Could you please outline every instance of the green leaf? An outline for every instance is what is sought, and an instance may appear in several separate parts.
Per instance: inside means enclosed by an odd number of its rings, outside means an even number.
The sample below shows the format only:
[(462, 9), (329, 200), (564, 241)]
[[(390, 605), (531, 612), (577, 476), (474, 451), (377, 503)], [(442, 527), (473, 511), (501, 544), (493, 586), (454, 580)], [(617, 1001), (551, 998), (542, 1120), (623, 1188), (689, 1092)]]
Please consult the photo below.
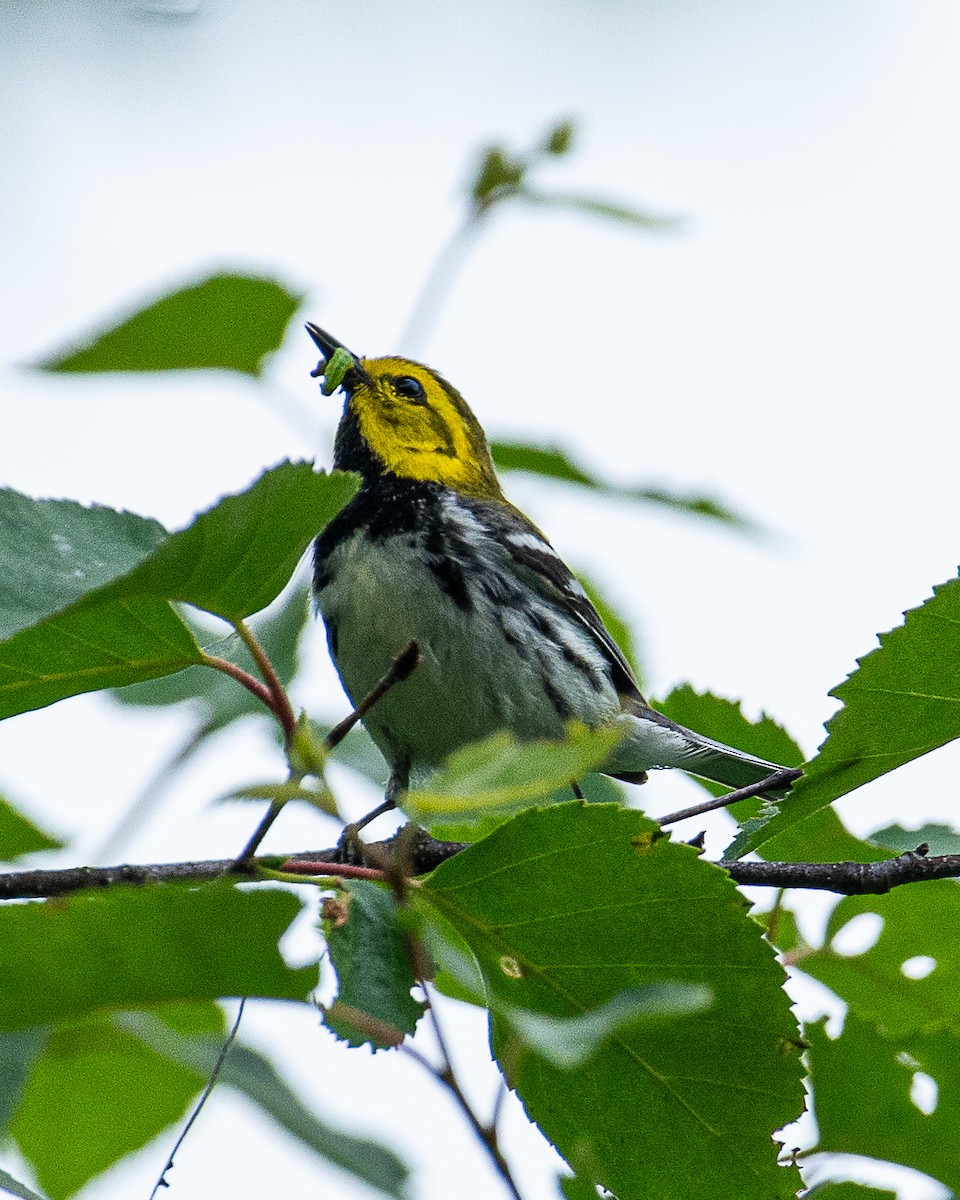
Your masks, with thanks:
[(403, 806), (418, 823), (455, 821), (468, 823), (480, 821), (487, 817), (508, 815), (577, 780), (603, 763), (624, 735), (620, 729), (590, 730), (572, 727), (566, 740), (521, 742), (506, 730), (454, 752), (431, 778), (429, 790), (410, 790)]
[(315, 968), (288, 969), (277, 951), (277, 942), (300, 909), (294, 895), (272, 890), (242, 891), (224, 884), (195, 888), (165, 884), (137, 888), (115, 887), (105, 892), (87, 892), (41, 904), (9, 905), (0, 910), (0, 1030), (22, 1029), (110, 1008), (137, 1008), (165, 1001), (194, 1000), (243, 995), (303, 1000), (317, 981)]
[(272, 279), (231, 274), (217, 274), (163, 296), (84, 339), (81, 343), (36, 363), (38, 369), (50, 372), (145, 372), (193, 369), (227, 369), (257, 377), (262, 374), (265, 357), (281, 345), (288, 323), (304, 299)]
[[(904, 1040), (887, 1040), (868, 1022), (848, 1013), (841, 1037), (831, 1040), (819, 1022), (807, 1029), (816, 1120), (820, 1135), (817, 1152), (858, 1154), (915, 1168), (955, 1191), (960, 1191), (960, 1157), (956, 1154), (957, 1130), (960, 1125), (960, 1039), (950, 1030), (914, 1034)], [(937, 1108), (931, 1113), (921, 1111), (910, 1097), (914, 1074), (919, 1069), (932, 1077), (938, 1086)]]
[(815, 816), (834, 800), (960, 736), (960, 578), (935, 587), (933, 596), (920, 607), (906, 612), (904, 625), (879, 637), (881, 646), (860, 659), (858, 669), (830, 693), (844, 705), (827, 723), (828, 737), (776, 814), (740, 850), (760, 849), (765, 858), (784, 858), (781, 839), (786, 832)]
[(921, 844), (927, 844), (929, 854), (937, 856), (944, 855), (960, 854), (960, 832), (948, 826), (937, 824), (928, 824), (916, 829), (907, 829), (897, 823), (877, 830), (871, 834), (869, 840), (882, 847), (902, 853), (916, 851)]
[(12, 862), (25, 855), (45, 850), (59, 849), (65, 846), (63, 842), (42, 830), (13, 806), (8, 800), (0, 795), (0, 862)]
[(29, 1079), (10, 1129), (23, 1155), (30, 1162), (43, 1189), (55, 1200), (64, 1200), (128, 1154), (140, 1148), (181, 1117), (205, 1081), (201, 1073), (164, 1059), (100, 1015), (60, 1026), (52, 1034)]
[[(933, 880), (914, 886), (895, 889), (884, 896), (846, 897), (832, 911), (826, 930), (826, 945), (802, 958), (799, 967), (829, 987), (849, 1005), (852, 1011), (876, 1024), (885, 1033), (899, 1036), (941, 1021), (960, 1025), (960, 885), (951, 880)], [(843, 954), (834, 948), (833, 941), (848, 923), (868, 913), (877, 915), (883, 923), (877, 942), (862, 954)], [(912, 959), (920, 970), (921, 977), (915, 977)]]
[(0, 1034), (0, 1110), (0, 1140), (7, 1130), (10, 1119), (19, 1102), (23, 1087), (35, 1062), (42, 1052), (46, 1043), (49, 1031), (45, 1028), (35, 1028), (22, 1031)]
[(168, 537), (130, 570), (0, 644), (0, 716), (11, 716), (81, 692), (116, 686), (165, 674), (204, 661), (198, 645), (169, 602), (185, 602), (235, 622), (265, 607), (283, 589), (309, 542), (355, 491), (354, 476), (315, 474), (309, 463), (284, 463), (265, 473), (242, 494), (224, 498), (185, 529)]
[(558, 1179), (558, 1185), (561, 1195), (567, 1200), (598, 1200), (598, 1193), (596, 1185), (582, 1178), (571, 1176), (563, 1176)]
[[(403, 1197), (408, 1170), (396, 1155), (378, 1143), (351, 1135), (327, 1123), (307, 1109), (279, 1076), (271, 1063), (259, 1053), (235, 1042), (224, 1061), (219, 1082), (237, 1090), (267, 1113), (286, 1131), (325, 1160), (345, 1170), (364, 1183), (390, 1196)], [(173, 1037), (168, 1029), (149, 1013), (120, 1014), (115, 1021), (156, 1052), (209, 1078), (222, 1050), (223, 1038), (206, 1036)]]
[(17, 1197), (21, 1200), (47, 1200), (47, 1198), (34, 1191), (14, 1178), (5, 1171), (0, 1168), (0, 1191)]
[(510, 1027), (494, 1014), (491, 1033), (495, 1053), (526, 1109), (576, 1171), (598, 1179), (622, 1200), (687, 1200), (692, 1195), (736, 1196), (739, 1200), (787, 1200), (800, 1186), (795, 1168), (779, 1169), (771, 1134), (798, 1114), (803, 1105), (797, 1029), (782, 988), (784, 973), (728, 876), (684, 845), (673, 844), (639, 813), (612, 806), (571, 803), (526, 811), (437, 869), (413, 897), (434, 906), (464, 937), (478, 960), (494, 1010), (503, 1003), (562, 1020), (591, 1012), (625, 990), (673, 980), (710, 988), (716, 1004), (708, 1011), (619, 1031), (580, 1069), (560, 1070), (525, 1050)]
[[(324, 903), (324, 927), (331, 960), (339, 981), (338, 1002), (388, 1025), (403, 1034), (412, 1034), (425, 1006), (411, 996), (411, 989), (417, 984), (411, 968), (405, 939), (398, 922), (396, 901), (391, 891), (376, 884), (363, 881), (348, 881), (343, 896)], [(375, 1048), (396, 1043), (380, 1041), (367, 1029), (359, 1028), (331, 1011), (324, 1021), (341, 1039), (353, 1046), (368, 1044)]]
[(283, 589), (313, 538), (353, 495), (357, 487), (356, 476), (337, 472), (330, 475), (315, 472), (309, 462), (285, 462), (263, 473), (246, 491), (224, 498), (181, 531), (172, 535), (128, 576), (112, 585), (112, 591), (120, 596), (156, 595), (187, 603), (232, 622), (246, 618), (266, 607)]
[(525, 443), (494, 441), (490, 447), (496, 467), (501, 471), (518, 470), (578, 485), (612, 498), (650, 503), (689, 515), (702, 516), (752, 534), (761, 533), (760, 526), (727, 508), (712, 498), (700, 495), (680, 496), (655, 487), (623, 486), (603, 480), (581, 466), (565, 451), (557, 446), (551, 448)]
[(9, 489), (0, 489), (0, 637), (5, 639), (74, 602), (87, 593), (128, 573), (169, 536), (165, 529), (153, 520), (101, 506), (85, 507), (72, 501), (37, 500)]
[(516, 191), (517, 197), (535, 205), (566, 209), (592, 216), (597, 216), (636, 228), (666, 232), (672, 232), (681, 229), (684, 223), (683, 218), (655, 214), (632, 207), (573, 192), (546, 192), (525, 185)]
[(497, 1007), (497, 1015), (503, 1017), (524, 1045), (553, 1066), (567, 1070), (584, 1066), (610, 1038), (643, 1022), (668, 1020), (703, 1011), (711, 1007), (713, 997), (710, 989), (698, 984), (665, 982), (624, 990), (596, 1008), (576, 1017), (558, 1018), (511, 1005)]

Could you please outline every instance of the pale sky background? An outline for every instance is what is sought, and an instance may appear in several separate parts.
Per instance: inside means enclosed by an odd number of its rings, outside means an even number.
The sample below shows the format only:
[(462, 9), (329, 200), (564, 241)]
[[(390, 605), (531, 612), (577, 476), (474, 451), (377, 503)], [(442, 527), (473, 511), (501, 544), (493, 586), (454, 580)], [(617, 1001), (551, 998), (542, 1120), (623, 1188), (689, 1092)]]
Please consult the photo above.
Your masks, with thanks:
[[(295, 328), (262, 386), (225, 376), (43, 378), (19, 368), (152, 295), (217, 269), (253, 269), (308, 294), (304, 312), (363, 354), (404, 352), (397, 339), (431, 263), (463, 213), (462, 187), (481, 145), (498, 138), (525, 147), (563, 115), (579, 121), (577, 154), (542, 173), (541, 184), (579, 189), (688, 219), (682, 233), (654, 236), (579, 217), (518, 208), (499, 214), (476, 249), (420, 355), (458, 385), (491, 434), (560, 442), (610, 478), (709, 492), (778, 532), (762, 543), (651, 509), (620, 507), (559, 487), (514, 478), (509, 489), (569, 561), (603, 583), (638, 629), (654, 696), (685, 680), (772, 713), (813, 753), (835, 704), (827, 695), (885, 630), (957, 570), (960, 214), (960, 8), (946, 0), (600, 2), (375, 3), (8, 0), (0, 19), (0, 257), (5, 301), (0, 324), (6, 435), (0, 443), (0, 482), (30, 493), (127, 507), (175, 527), (284, 456), (329, 460), (338, 407), (307, 378), (317, 352)], [(415, 1167), (415, 1200), (500, 1196), (500, 1186), (444, 1096), (397, 1055), (343, 1054), (307, 1010), (262, 1005), (245, 1022), (246, 1039), (269, 1049), (321, 1112), (400, 1147)], [(52, 828), (77, 839), (67, 859), (87, 862), (132, 798), (191, 727), (187, 713), (144, 720), (99, 698), (83, 698), (0, 725), (0, 786)], [(200, 1119), (171, 1176), (173, 1200), (300, 1193), (347, 1200), (363, 1190), (324, 1169), (224, 1089)], [(250, 809), (209, 806), (232, 785), (276, 775), (279, 765), (267, 738), (244, 727), (198, 761), (123, 857), (150, 861), (226, 855), (240, 848), (253, 821)], [(960, 754), (953, 746), (852, 795), (839, 807), (854, 831), (952, 817)], [(513, 1109), (506, 1142), (529, 1200), (554, 1196), (551, 1157)], [(168, 1135), (84, 1193), (84, 1200), (147, 1197), (173, 1139)], [(482, 1019), (459, 1011), (448, 1015), (477, 1096), (494, 1095)], [(319, 637), (298, 700), (322, 717), (346, 711)], [(286, 812), (270, 844), (289, 849), (331, 840), (314, 816)], [(658, 775), (641, 798), (655, 816), (694, 795), (685, 780)], [(904, 1175), (902, 1197), (931, 1200), (941, 1189)], [(801, 996), (805, 1014), (815, 1013), (822, 996), (812, 988)], [(361, 812), (372, 794), (354, 786), (350, 802)], [(305, 931), (293, 951), (310, 954)]]

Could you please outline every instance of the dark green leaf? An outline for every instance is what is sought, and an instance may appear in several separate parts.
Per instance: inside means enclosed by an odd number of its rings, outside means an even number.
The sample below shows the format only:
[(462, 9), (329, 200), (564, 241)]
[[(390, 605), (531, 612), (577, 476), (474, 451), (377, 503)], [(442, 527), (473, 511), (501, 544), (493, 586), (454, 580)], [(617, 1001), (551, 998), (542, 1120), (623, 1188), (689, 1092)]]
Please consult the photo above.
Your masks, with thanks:
[(0, 861), (11, 862), (24, 855), (45, 850), (63, 848), (64, 842), (46, 833), (11, 805), (4, 797), (0, 796)]
[(164, 1059), (99, 1014), (55, 1029), (25, 1088), (10, 1130), (24, 1156), (31, 1164), (43, 1189), (55, 1200), (64, 1200), (126, 1155), (146, 1144), (173, 1122), (181, 1118), (205, 1080), (199, 1072)]
[(171, 536), (130, 575), (112, 585), (111, 591), (121, 596), (153, 595), (187, 603), (230, 621), (243, 619), (263, 609), (284, 589), (308, 544), (356, 491), (357, 477), (339, 472), (329, 475), (315, 472), (310, 464), (285, 462), (263, 473), (245, 492), (223, 498), (214, 507), (198, 515), (187, 528)]
[(602, 479), (584, 469), (565, 451), (557, 447), (550, 448), (526, 443), (495, 441), (490, 446), (496, 467), (501, 471), (518, 470), (561, 481), (576, 484), (610, 497), (654, 504), (690, 515), (703, 516), (749, 533), (755, 534), (761, 532), (759, 526), (709, 497), (701, 496), (678, 496), (660, 488), (618, 485)]
[(598, 1200), (598, 1193), (596, 1185), (584, 1179), (573, 1176), (563, 1176), (558, 1179), (560, 1194), (567, 1200)]
[(906, 612), (904, 625), (879, 637), (881, 646), (860, 659), (858, 669), (830, 693), (844, 705), (827, 723), (828, 737), (776, 814), (740, 850), (760, 849), (765, 858), (784, 857), (781, 836), (811, 818), (834, 800), (960, 736), (960, 578), (935, 587), (933, 596), (920, 607)]
[[(911, 1167), (960, 1192), (960, 1157), (956, 1153), (957, 1131), (960, 1126), (960, 1039), (950, 1030), (914, 1034), (904, 1041), (884, 1039), (870, 1023), (848, 1013), (841, 1037), (831, 1040), (820, 1023), (807, 1028), (816, 1120), (820, 1135), (817, 1151), (863, 1155)], [(914, 1074), (919, 1069), (933, 1078), (938, 1088), (936, 1109), (931, 1113), (921, 1111), (910, 1097)]]
[(35, 1028), (11, 1033), (0, 1033), (0, 1111), (0, 1139), (6, 1133), (10, 1119), (19, 1102), (23, 1087), (36, 1060), (42, 1052), (48, 1037), (49, 1030), (45, 1028)]
[[(396, 899), (388, 889), (363, 881), (349, 881), (342, 897), (326, 902), (324, 908), (324, 926), (331, 959), (339, 980), (338, 1001), (392, 1027), (401, 1033), (412, 1034), (425, 1007), (410, 994), (416, 982), (412, 971), (405, 939), (398, 924)], [(324, 1021), (339, 1037), (354, 1046), (369, 1044), (376, 1048), (382, 1044), (366, 1030), (357, 1027), (330, 1012)]]
[(960, 832), (948, 826), (937, 824), (929, 824), (912, 830), (896, 824), (876, 830), (868, 839), (881, 847), (896, 851), (900, 853), (916, 851), (919, 846), (926, 844), (928, 848), (928, 853), (934, 856), (960, 854)]
[(0, 1192), (15, 1196), (20, 1200), (48, 1200), (46, 1198), (15, 1179), (5, 1171), (0, 1168)]
[(200, 648), (169, 602), (182, 601), (235, 622), (265, 607), (283, 589), (309, 542), (355, 490), (354, 476), (316, 474), (308, 463), (285, 463), (265, 473), (245, 493), (225, 498), (183, 530), (168, 537), (130, 570), (0, 645), (0, 717), (13, 715), (85, 691), (113, 687), (162, 675), (202, 661)]
[(41, 904), (9, 905), (0, 910), (0, 1030), (22, 1029), (110, 1008), (135, 1008), (162, 1002), (247, 995), (303, 1000), (316, 982), (316, 970), (287, 968), (280, 956), (276, 944), (299, 910), (296, 897), (274, 890), (241, 891), (223, 884), (196, 888), (166, 884), (139, 888), (116, 887), (104, 892), (87, 892)]
[(86, 507), (72, 501), (37, 500), (9, 489), (0, 489), (0, 637), (7, 638), (133, 569), (168, 537), (166, 530), (154, 520), (100, 506)]
[(156, 299), (135, 312), (83, 339), (81, 343), (35, 364), (41, 370), (55, 372), (144, 372), (192, 369), (227, 369), (258, 377), (262, 372), (265, 357), (280, 346), (287, 326), (303, 299), (271, 279), (221, 273)]
[(782, 988), (784, 974), (729, 878), (686, 846), (673, 844), (639, 813), (612, 806), (568, 804), (526, 811), (436, 870), (416, 896), (435, 907), (463, 935), (477, 959), (495, 1010), (503, 1003), (557, 1018), (574, 1017), (598, 1008), (626, 989), (674, 980), (711, 988), (716, 1003), (709, 1011), (619, 1031), (581, 1069), (559, 1070), (526, 1050), (508, 1024), (494, 1015), (492, 1037), (495, 1052), (528, 1112), (576, 1170), (598, 1178), (622, 1200), (687, 1200), (692, 1195), (736, 1196), (740, 1200), (784, 1200), (795, 1195), (800, 1180), (794, 1168), (778, 1169), (771, 1134), (798, 1114), (803, 1105), (797, 1028)]
[[(960, 1025), (960, 885), (949, 879), (896, 889), (883, 896), (846, 897), (832, 911), (826, 931), (826, 945), (820, 950), (804, 956), (798, 966), (836, 992), (856, 1013), (877, 1025), (885, 1033), (898, 1036), (941, 1021)], [(843, 954), (833, 948), (833, 940), (850, 921), (869, 912), (883, 921), (879, 939), (864, 954)], [(922, 977), (917, 978), (911, 960), (927, 960), (916, 962)]]
[[(329, 1162), (350, 1173), (363, 1182), (391, 1196), (402, 1197), (408, 1170), (398, 1157), (378, 1143), (348, 1134), (324, 1122), (304, 1106), (265, 1057), (248, 1047), (234, 1043), (225, 1059), (219, 1079), (221, 1083), (236, 1089), (267, 1113), (288, 1133)], [(209, 1078), (221, 1052), (224, 1040), (220, 1037), (200, 1036), (173, 1037), (167, 1028), (148, 1013), (118, 1015), (116, 1022), (156, 1052)]]

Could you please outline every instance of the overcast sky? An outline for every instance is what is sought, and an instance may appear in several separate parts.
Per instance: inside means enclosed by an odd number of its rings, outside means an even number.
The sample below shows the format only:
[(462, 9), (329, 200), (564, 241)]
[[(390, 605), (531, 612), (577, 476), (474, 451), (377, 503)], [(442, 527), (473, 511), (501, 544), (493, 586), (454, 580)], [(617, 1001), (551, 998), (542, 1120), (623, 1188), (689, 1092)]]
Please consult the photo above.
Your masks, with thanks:
[[(949, 2), (675, 2), (306, 3), (49, 2), (5, 5), (0, 42), (0, 252), (5, 300), (0, 330), (7, 433), (0, 443), (0, 482), (34, 494), (98, 501), (157, 517), (172, 528), (284, 456), (329, 458), (338, 408), (307, 378), (317, 352), (295, 328), (262, 386), (226, 377), (43, 379), (20, 367), (147, 297), (216, 269), (250, 269), (278, 277), (310, 298), (303, 311), (363, 354), (393, 353), (431, 263), (465, 211), (461, 190), (479, 148), (492, 138), (527, 146), (558, 116), (578, 120), (578, 151), (540, 179), (686, 218), (681, 233), (650, 235), (575, 216), (516, 208), (498, 215), (474, 250), (420, 355), (458, 385), (490, 433), (560, 443), (613, 479), (709, 492), (776, 532), (761, 542), (653, 510), (622, 507), (523, 479), (509, 488), (567, 559), (601, 581), (636, 626), (653, 695), (685, 680), (772, 713), (813, 753), (835, 704), (827, 695), (885, 630), (957, 570), (958, 318), (960, 163), (959, 7)], [(0, 785), (40, 819), (78, 839), (72, 860), (91, 852), (190, 725), (181, 713), (144, 722), (97, 698), (83, 698), (0, 726)], [(419, 1200), (493, 1195), (497, 1186), (446, 1104), (393, 1056), (339, 1055), (308, 1013), (267, 1006), (249, 1019), (248, 1036), (272, 1047), (320, 1107), (416, 1148)], [(231, 786), (278, 771), (268, 740), (239, 733), (195, 767), (124, 857), (154, 859), (226, 854), (241, 844), (252, 813), (207, 804)], [(204, 1117), (176, 1170), (176, 1200), (211, 1195), (264, 1196), (279, 1169), (286, 1189), (317, 1189), (318, 1167), (224, 1094)], [(960, 756), (954, 746), (848, 797), (840, 811), (855, 831), (950, 816)], [(167, 1148), (163, 1143), (84, 1195), (91, 1200), (146, 1194)], [(319, 638), (300, 701), (322, 717), (345, 711)], [(517, 1116), (514, 1137), (531, 1200), (553, 1195), (546, 1158)], [(685, 781), (658, 776), (641, 798), (654, 815), (690, 794)], [(285, 813), (276, 845), (318, 844), (316, 818)], [(473, 1061), (486, 1060), (482, 1021), (462, 1018)], [(322, 1185), (329, 1200), (360, 1194), (337, 1176)], [(923, 1199), (940, 1192), (918, 1183), (903, 1194)]]

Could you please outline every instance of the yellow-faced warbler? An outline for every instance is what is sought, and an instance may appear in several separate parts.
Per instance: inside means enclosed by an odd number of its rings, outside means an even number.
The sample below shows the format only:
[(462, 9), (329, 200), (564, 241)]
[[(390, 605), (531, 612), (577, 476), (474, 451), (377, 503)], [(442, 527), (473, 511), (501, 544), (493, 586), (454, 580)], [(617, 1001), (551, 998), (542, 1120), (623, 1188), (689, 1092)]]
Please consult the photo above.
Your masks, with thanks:
[[(647, 706), (626, 659), (578, 582), (535, 526), (503, 496), (482, 427), (459, 393), (434, 370), (400, 357), (359, 359), (323, 330), (310, 323), (306, 327), (324, 356), (313, 375), (326, 375), (326, 393), (340, 386), (347, 397), (335, 440), (334, 467), (361, 475), (360, 490), (316, 540), (313, 584), (317, 607), (325, 622), (330, 652), (350, 699), (357, 703), (375, 687), (395, 658), (412, 640), (419, 644), (423, 661), (406, 682), (386, 694), (367, 714), (364, 724), (391, 767), (386, 801), (395, 802), (410, 782), (418, 783), (456, 749), (503, 729), (523, 740), (563, 737), (565, 724), (573, 719), (593, 728), (621, 724), (625, 736), (600, 770), (617, 778), (641, 783), (650, 768), (676, 767), (734, 788), (759, 783), (782, 769), (681, 727)], [(770, 791), (777, 795), (796, 773), (787, 772)]]

